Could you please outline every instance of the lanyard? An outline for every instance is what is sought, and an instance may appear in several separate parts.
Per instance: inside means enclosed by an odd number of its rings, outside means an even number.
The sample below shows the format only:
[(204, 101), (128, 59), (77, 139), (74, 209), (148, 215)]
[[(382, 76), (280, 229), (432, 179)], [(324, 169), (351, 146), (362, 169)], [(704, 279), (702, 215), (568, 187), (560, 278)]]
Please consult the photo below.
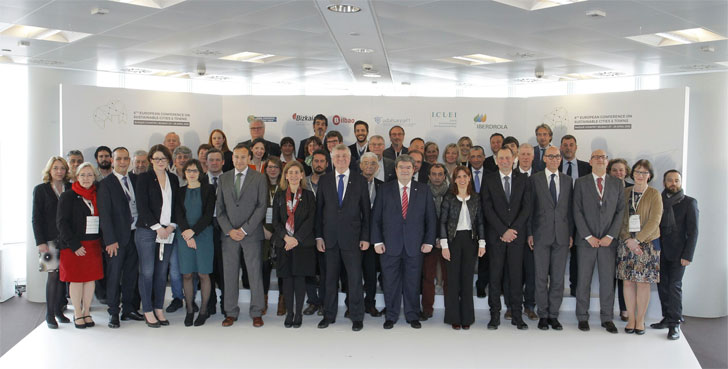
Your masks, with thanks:
[(632, 190), (632, 207), (635, 212), (636, 212), (640, 202), (644, 196), (644, 192), (639, 198), (640, 199), (635, 199), (635, 192), (633, 188)]
[(94, 208), (92, 202), (84, 198), (82, 198), (82, 199), (86, 205), (89, 209), (90, 210), (92, 217), (94, 214)]

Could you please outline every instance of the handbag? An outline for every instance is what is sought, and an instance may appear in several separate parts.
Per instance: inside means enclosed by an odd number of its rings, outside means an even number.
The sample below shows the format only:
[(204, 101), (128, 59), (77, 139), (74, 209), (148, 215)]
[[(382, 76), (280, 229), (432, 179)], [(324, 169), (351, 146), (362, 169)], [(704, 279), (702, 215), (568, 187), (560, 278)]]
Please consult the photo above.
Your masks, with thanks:
[(60, 253), (56, 246), (56, 241), (48, 241), (47, 244), (48, 248), (48, 252), (39, 253), (39, 272), (53, 272), (58, 271), (59, 267), (59, 257)]

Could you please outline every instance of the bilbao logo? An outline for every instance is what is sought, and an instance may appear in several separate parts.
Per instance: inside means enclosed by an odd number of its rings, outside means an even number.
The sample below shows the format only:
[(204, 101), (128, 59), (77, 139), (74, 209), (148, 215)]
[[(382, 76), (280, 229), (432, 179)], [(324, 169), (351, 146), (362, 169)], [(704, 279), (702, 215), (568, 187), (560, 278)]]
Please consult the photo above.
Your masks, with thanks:
[(356, 120), (352, 118), (349, 118), (338, 115), (335, 115), (332, 117), (332, 121), (334, 125), (338, 125), (342, 123), (347, 124), (351, 124), (355, 123)]
[(485, 123), (487, 119), (487, 115), (484, 113), (480, 114), (478, 114), (474, 117), (473, 121), (476, 123)]

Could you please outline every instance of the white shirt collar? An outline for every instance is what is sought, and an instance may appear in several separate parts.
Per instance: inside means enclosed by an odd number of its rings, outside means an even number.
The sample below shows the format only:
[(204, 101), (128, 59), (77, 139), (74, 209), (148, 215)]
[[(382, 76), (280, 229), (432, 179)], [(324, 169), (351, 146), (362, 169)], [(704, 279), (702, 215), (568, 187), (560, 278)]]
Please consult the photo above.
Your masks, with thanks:
[(343, 174), (346, 177), (348, 177), (350, 173), (350, 171), (348, 168), (344, 173), (340, 173), (338, 172), (334, 169), (335, 174), (337, 178), (341, 175)]
[[(404, 186), (405, 188), (405, 185), (402, 185), (401, 182), (397, 181), (399, 187), (400, 193), (402, 190)], [(407, 188), (410, 189), (411, 189), (411, 187), (412, 181), (410, 180), (406, 185)]]
[(596, 175), (593, 171), (592, 173), (593, 177), (596, 182), (596, 179), (601, 178), (605, 181), (606, 173), (604, 175), (600, 176)]
[(507, 175), (502, 172), (499, 170), (498, 172), (500, 176), (501, 181), (503, 181), (504, 177), (508, 176), (510, 181), (512, 181), (513, 177), (513, 171)]
[(529, 174), (529, 176), (530, 176), (532, 169), (533, 168), (530, 168), (526, 171), (524, 171), (519, 165), (518, 169), (520, 173)]
[(124, 177), (128, 177), (128, 171), (126, 175), (122, 175), (119, 173), (115, 171), (111, 172), (118, 178), (121, 183)]
[(245, 176), (247, 175), (247, 170), (248, 172), (249, 167), (246, 166), (244, 170), (243, 171), (239, 171), (236, 167), (235, 170), (235, 176), (237, 176), (237, 174), (242, 173), (244, 177)]
[(546, 175), (547, 180), (550, 180), (551, 174), (555, 174), (556, 175), (555, 179), (558, 179), (559, 176), (557, 175), (559, 174), (558, 170), (554, 172), (551, 172), (547, 167), (546, 169), (545, 167), (544, 172)]

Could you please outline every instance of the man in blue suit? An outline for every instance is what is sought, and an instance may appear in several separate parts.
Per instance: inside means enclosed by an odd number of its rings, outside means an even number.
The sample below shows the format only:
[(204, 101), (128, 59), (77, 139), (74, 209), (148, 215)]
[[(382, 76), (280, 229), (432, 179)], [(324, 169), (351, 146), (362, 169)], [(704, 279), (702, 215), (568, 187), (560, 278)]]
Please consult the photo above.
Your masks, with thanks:
[(430, 189), (426, 184), (412, 181), (414, 170), (414, 161), (408, 154), (402, 154), (396, 158), (395, 167), (398, 180), (384, 183), (380, 186), (373, 210), (371, 226), (371, 241), (380, 257), (383, 280), (383, 286), (386, 309), (384, 329), (392, 329), (399, 316), (401, 301), (404, 300), (404, 310), (406, 321), (414, 328), (421, 328), (419, 306), (420, 285), (422, 272), (423, 254), (430, 252), (435, 241), (437, 222), (434, 203)]

